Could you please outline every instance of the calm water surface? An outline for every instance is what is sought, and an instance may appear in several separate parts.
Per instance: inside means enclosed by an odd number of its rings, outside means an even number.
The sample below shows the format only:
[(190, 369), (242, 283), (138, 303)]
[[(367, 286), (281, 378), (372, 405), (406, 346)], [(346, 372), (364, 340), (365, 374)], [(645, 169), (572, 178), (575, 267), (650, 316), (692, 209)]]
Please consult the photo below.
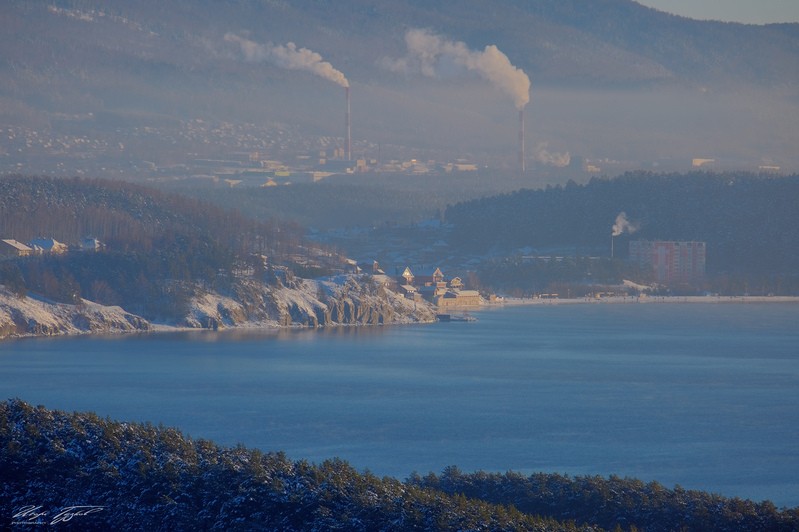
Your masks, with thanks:
[(0, 397), (15, 397), (51, 408), (92, 411), (121, 420), (137, 420), (176, 426), (193, 437), (286, 452), (291, 458), (317, 461), (339, 456), (360, 469), (403, 478), (414, 471), (424, 474), (456, 463), (463, 470), (550, 472), (628, 476), (733, 496), (772, 500), (779, 506), (799, 506), (799, 304), (631, 304), (514, 307), (475, 313), (479, 322), (407, 326), (345, 328), (321, 331), (186, 333), (0, 341)]

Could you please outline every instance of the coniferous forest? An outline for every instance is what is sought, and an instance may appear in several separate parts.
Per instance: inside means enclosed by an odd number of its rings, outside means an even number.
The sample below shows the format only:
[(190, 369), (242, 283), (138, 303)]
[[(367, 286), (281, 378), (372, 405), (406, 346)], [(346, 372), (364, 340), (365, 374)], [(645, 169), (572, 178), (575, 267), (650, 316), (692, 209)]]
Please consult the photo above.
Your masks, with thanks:
[(633, 229), (620, 234), (618, 251), (626, 257), (623, 245), (631, 239), (703, 241), (708, 243), (708, 265), (716, 272), (731, 272), (749, 274), (782, 274), (796, 270), (799, 265), (799, 209), (795, 206), (799, 193), (799, 176), (769, 178), (743, 173), (697, 173), (683, 174), (630, 173), (613, 179), (594, 179), (584, 185), (571, 184), (534, 190), (527, 189), (507, 194), (460, 203), (447, 209), (446, 220), (454, 225), (452, 243), (476, 253), (493, 249), (571, 247), (608, 252), (615, 217), (624, 211)]
[[(516, 263), (511, 257), (523, 249), (529, 254), (561, 253), (581, 257), (593, 255), (608, 257), (614, 244), (616, 259), (625, 259), (630, 240), (701, 241), (707, 244), (707, 290), (731, 295), (752, 292), (760, 295), (799, 293), (799, 211), (795, 203), (799, 195), (799, 176), (767, 177), (737, 172), (719, 173), (658, 174), (635, 172), (612, 179), (595, 178), (585, 185), (570, 184), (533, 190), (529, 189), (455, 204), (446, 210), (446, 221), (452, 225), (451, 245), (470, 253), (510, 257), (486, 263), (481, 274), (486, 283), (495, 287), (520, 286), (519, 279), (537, 279), (543, 284), (584, 276), (588, 270), (584, 267), (574, 274), (561, 270), (550, 272), (551, 267)], [(611, 241), (614, 221), (622, 212), (631, 224)], [(606, 275), (608, 282), (617, 282), (622, 272), (618, 267), (612, 272), (593, 271), (594, 277)], [(623, 274), (635, 276), (627, 267)]]
[(66, 508), (75, 507), (71, 520), (58, 522), (58, 529), (71, 530), (448, 530), (520, 530), (551, 531), (647, 530), (792, 531), (799, 527), (799, 509), (777, 509), (770, 502), (757, 503), (622, 478), (571, 477), (554, 474), (466, 474), (453, 467), (422, 477), (414, 473), (405, 482), (357, 471), (342, 460), (332, 459), (319, 464), (291, 460), (282, 453), (266, 453), (241, 447), (225, 448), (203, 439), (192, 439), (169, 427), (105, 420), (92, 413), (69, 413), (33, 406), (17, 399), (0, 403), (0, 461), (3, 465), (3, 482), (0, 486), (0, 513), (4, 524), (49, 523)]

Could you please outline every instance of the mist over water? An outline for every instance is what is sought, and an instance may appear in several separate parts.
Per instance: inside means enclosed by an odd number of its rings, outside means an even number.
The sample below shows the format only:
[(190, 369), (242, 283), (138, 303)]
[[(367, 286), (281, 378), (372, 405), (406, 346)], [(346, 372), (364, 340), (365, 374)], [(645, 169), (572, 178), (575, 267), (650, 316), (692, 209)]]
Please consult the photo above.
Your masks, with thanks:
[(174, 333), (110, 338), (35, 339), (0, 343), (0, 393), (52, 408), (92, 411), (118, 419), (175, 425), (193, 437), (286, 452), (291, 458), (318, 461), (338, 456), (374, 473), (404, 478), (412, 472), (439, 472), (449, 464), (472, 470), (618, 475), (758, 500), (770, 499), (778, 505), (799, 506), (799, 411), (799, 356), (797, 352), (799, 304), (631, 304), (521, 307), (476, 313), (480, 321), (417, 326), (369, 327), (271, 332)]

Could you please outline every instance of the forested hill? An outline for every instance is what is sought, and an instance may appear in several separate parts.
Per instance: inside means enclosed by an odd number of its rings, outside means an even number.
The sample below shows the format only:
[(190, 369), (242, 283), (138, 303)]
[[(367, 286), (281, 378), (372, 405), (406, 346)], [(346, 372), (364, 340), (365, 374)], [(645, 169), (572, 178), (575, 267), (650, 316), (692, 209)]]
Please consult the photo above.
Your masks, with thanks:
[[(185, 303), (198, 286), (219, 290), (230, 284), (235, 269), (263, 267), (262, 256), (268, 256), (271, 264), (292, 264), (299, 253), (307, 253), (300, 230), (296, 226), (254, 221), (232, 211), (224, 210), (196, 200), (168, 194), (144, 187), (116, 181), (75, 178), (68, 179), (22, 176), (0, 177), (0, 238), (28, 242), (35, 237), (52, 238), (73, 248), (69, 253), (49, 254), (0, 260), (0, 283), (22, 296), (29, 291), (62, 303), (79, 303), (82, 297), (104, 305), (117, 305), (150, 319), (172, 320), (185, 315)], [(87, 253), (74, 250), (82, 238), (97, 238), (104, 246), (99, 253)]]
[(799, 176), (780, 178), (766, 178), (740, 173), (711, 174), (699, 173), (659, 175), (648, 173), (629, 173), (615, 179), (594, 179), (585, 185), (572, 184), (538, 190), (521, 190), (513, 193), (461, 203), (446, 209), (446, 220), (454, 226), (452, 237), (454, 244), (465, 250), (482, 253), (493, 250), (505, 252), (528, 247), (541, 252), (554, 248), (575, 248), (579, 253), (609, 256), (612, 230), (618, 214), (624, 213), (632, 226), (614, 240), (618, 256), (626, 256), (627, 243), (632, 239), (687, 241), (703, 241), (707, 243), (707, 267), (709, 273), (788, 274), (799, 270), (799, 210), (795, 201), (799, 196)]
[(74, 243), (87, 236), (98, 238), (111, 249), (148, 252), (158, 249), (174, 249), (184, 254), (203, 248), (207, 253), (237, 252), (246, 248), (259, 236), (264, 237), (271, 252), (287, 251), (290, 244), (296, 244), (301, 231), (286, 224), (282, 227), (270, 222), (255, 222), (231, 210), (224, 210), (197, 200), (122, 181), (82, 178), (65, 179), (31, 176), (13, 175), (0, 177), (0, 229), (3, 238), (13, 238), (24, 243), (35, 237), (50, 237), (65, 243)]
[(0, 517), (3, 528), (51, 523), (66, 508), (77, 506), (71, 519), (57, 523), (57, 530), (355, 530), (505, 530), (556, 531), (647, 530), (793, 531), (799, 526), (798, 510), (777, 510), (773, 504), (725, 498), (700, 492), (666, 488), (655, 482), (646, 484), (632, 479), (589, 477), (572, 478), (554, 474), (521, 475), (463, 474), (456, 467), (447, 468), (442, 475), (413, 476), (405, 482), (355, 471), (348, 463), (335, 459), (317, 465), (291, 460), (281, 453), (266, 453), (241, 447), (223, 448), (205, 440), (192, 440), (174, 429), (143, 424), (114, 422), (89, 413), (68, 413), (32, 406), (16, 399), (0, 403), (0, 461), (3, 465), (3, 482), (0, 486)]

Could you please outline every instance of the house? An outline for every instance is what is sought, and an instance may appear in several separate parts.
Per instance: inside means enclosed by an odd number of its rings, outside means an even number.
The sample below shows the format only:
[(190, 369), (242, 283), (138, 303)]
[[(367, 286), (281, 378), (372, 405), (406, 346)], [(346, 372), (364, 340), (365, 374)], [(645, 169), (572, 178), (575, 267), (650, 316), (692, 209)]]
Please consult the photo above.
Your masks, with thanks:
[(34, 250), (30, 247), (13, 239), (4, 239), (0, 241), (0, 256), (7, 257), (19, 257), (31, 255)]
[(358, 263), (359, 272), (369, 272), (375, 275), (384, 275), (385, 273), (380, 267), (378, 261), (374, 260), (370, 262), (364, 262)]
[(102, 249), (104, 245), (101, 241), (96, 238), (90, 237), (86, 237), (81, 240), (79, 244), (80, 251), (98, 251)]
[(478, 291), (474, 290), (463, 290), (451, 289), (434, 300), (435, 305), (440, 308), (453, 307), (478, 306), (482, 304), (482, 299)]
[(416, 287), (407, 284), (399, 285), (399, 290), (401, 294), (403, 294), (406, 298), (410, 299), (414, 299), (417, 293)]
[(68, 251), (68, 246), (52, 238), (35, 238), (28, 243), (28, 246), (39, 253), (47, 253), (60, 254)]
[(415, 276), (413, 274), (410, 267), (406, 267), (401, 275), (401, 280), (399, 280), (400, 283), (405, 285), (412, 286), (414, 285)]
[(439, 267), (432, 270), (423, 271), (413, 277), (413, 283), (418, 286), (437, 286), (444, 282), (444, 275)]
[(444, 279), (444, 275), (438, 267), (433, 270), (425, 271), (418, 275), (414, 274), (409, 267), (406, 267), (397, 279), (398, 284), (413, 286), (420, 288), (428, 287), (446, 287), (446, 283)]

